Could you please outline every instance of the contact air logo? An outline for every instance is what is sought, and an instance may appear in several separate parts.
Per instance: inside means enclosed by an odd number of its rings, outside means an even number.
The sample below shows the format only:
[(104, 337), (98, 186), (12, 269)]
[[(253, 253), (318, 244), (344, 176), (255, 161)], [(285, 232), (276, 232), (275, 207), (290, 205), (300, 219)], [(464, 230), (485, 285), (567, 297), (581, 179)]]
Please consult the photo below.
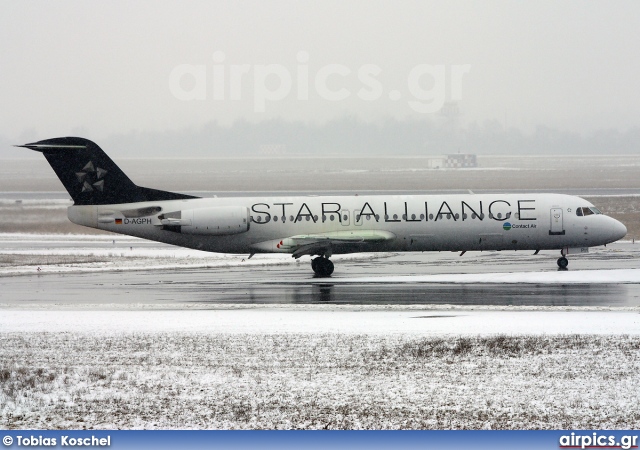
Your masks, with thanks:
[(507, 231), (511, 230), (512, 226), (509, 222), (505, 222), (503, 225), (503, 230)]

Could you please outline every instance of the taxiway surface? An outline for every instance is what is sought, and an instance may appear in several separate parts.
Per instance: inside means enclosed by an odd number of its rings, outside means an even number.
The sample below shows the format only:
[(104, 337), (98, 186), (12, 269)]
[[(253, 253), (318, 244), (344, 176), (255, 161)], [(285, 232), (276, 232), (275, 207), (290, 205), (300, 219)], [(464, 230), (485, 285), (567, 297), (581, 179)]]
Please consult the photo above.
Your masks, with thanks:
[[(178, 267), (156, 266), (155, 258), (149, 258), (149, 267), (145, 269), (90, 270), (79, 272), (26, 274), (0, 277), (1, 305), (12, 308), (80, 305), (98, 308), (105, 305), (146, 305), (154, 307), (182, 305), (186, 308), (203, 307), (220, 304), (292, 304), (416, 305), (536, 306), (640, 307), (640, 284), (633, 282), (607, 282), (606, 275), (617, 270), (634, 270), (639, 268), (640, 245), (621, 243), (593, 250), (590, 254), (572, 258), (569, 271), (558, 273), (554, 252), (543, 252), (537, 256), (522, 252), (470, 252), (461, 257), (456, 253), (400, 253), (382, 256), (371, 255), (352, 259), (335, 257), (336, 271), (331, 278), (316, 278), (310, 270), (308, 257), (296, 262), (286, 258), (273, 264), (255, 264), (255, 260), (245, 261), (239, 255), (230, 265), (202, 267)], [(129, 250), (132, 241), (103, 241), (81, 245), (94, 246), (94, 250)], [(134, 245), (150, 255), (172, 247), (137, 240)], [(491, 277), (498, 273), (524, 281), (502, 283), (484, 282), (481, 277)], [(575, 277), (576, 273), (588, 274), (595, 270), (606, 278), (596, 283), (585, 274), (584, 283)], [(0, 245), (0, 251), (11, 251), (17, 244), (8, 241)], [(439, 282), (431, 282), (424, 275), (440, 274)], [(469, 281), (469, 275), (480, 275), (480, 282)], [(60, 243), (60, 249), (65, 249), (68, 243)], [(547, 278), (557, 280), (549, 283), (543, 281)], [(401, 281), (389, 280), (400, 277)]]

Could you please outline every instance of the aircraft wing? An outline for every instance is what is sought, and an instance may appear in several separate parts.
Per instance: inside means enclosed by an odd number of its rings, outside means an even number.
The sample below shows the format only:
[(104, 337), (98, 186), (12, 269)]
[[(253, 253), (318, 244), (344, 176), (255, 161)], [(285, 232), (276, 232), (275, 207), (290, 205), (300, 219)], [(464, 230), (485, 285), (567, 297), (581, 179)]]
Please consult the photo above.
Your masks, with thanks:
[[(293, 257), (298, 258), (304, 255), (316, 255), (328, 253), (331, 254), (333, 249), (337, 247), (359, 247), (368, 244), (393, 240), (396, 236), (392, 232), (377, 230), (350, 230), (348, 231), (336, 231), (316, 234), (298, 235), (293, 236), (276, 241), (263, 242), (254, 246), (257, 248), (279, 252), (291, 252)], [(269, 250), (268, 247), (274, 247)]]

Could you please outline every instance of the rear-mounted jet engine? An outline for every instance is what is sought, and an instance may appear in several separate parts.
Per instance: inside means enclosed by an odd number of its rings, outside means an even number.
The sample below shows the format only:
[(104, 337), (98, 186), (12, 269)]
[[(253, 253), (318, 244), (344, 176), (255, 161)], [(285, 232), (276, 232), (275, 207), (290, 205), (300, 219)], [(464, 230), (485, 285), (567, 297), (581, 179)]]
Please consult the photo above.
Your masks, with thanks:
[(230, 206), (228, 207), (216, 207), (192, 209), (165, 213), (159, 216), (163, 229), (169, 231), (185, 234), (194, 235), (230, 235), (243, 233), (249, 231), (250, 221), (249, 208), (237, 206)]

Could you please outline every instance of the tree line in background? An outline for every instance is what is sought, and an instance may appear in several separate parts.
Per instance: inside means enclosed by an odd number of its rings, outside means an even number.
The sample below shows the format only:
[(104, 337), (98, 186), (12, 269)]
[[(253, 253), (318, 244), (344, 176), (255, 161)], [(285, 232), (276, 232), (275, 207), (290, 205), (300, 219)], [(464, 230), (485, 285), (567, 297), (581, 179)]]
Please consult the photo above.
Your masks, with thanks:
[[(637, 154), (640, 148), (640, 127), (626, 131), (602, 130), (585, 135), (564, 131), (541, 125), (532, 133), (525, 133), (515, 128), (505, 128), (497, 121), (487, 121), (482, 124), (471, 124), (465, 127), (456, 126), (452, 123), (437, 123), (433, 121), (401, 121), (392, 119), (371, 124), (350, 117), (321, 124), (309, 124), (279, 120), (268, 120), (257, 123), (239, 121), (228, 127), (213, 122), (197, 127), (180, 130), (127, 132), (96, 141), (114, 157), (187, 157), (316, 156), (425, 156), (455, 153), (534, 155)], [(6, 148), (15, 143), (0, 137), (0, 145)], [(92, 139), (91, 135), (85, 133), (84, 137)], [(55, 136), (43, 136), (34, 140)]]

